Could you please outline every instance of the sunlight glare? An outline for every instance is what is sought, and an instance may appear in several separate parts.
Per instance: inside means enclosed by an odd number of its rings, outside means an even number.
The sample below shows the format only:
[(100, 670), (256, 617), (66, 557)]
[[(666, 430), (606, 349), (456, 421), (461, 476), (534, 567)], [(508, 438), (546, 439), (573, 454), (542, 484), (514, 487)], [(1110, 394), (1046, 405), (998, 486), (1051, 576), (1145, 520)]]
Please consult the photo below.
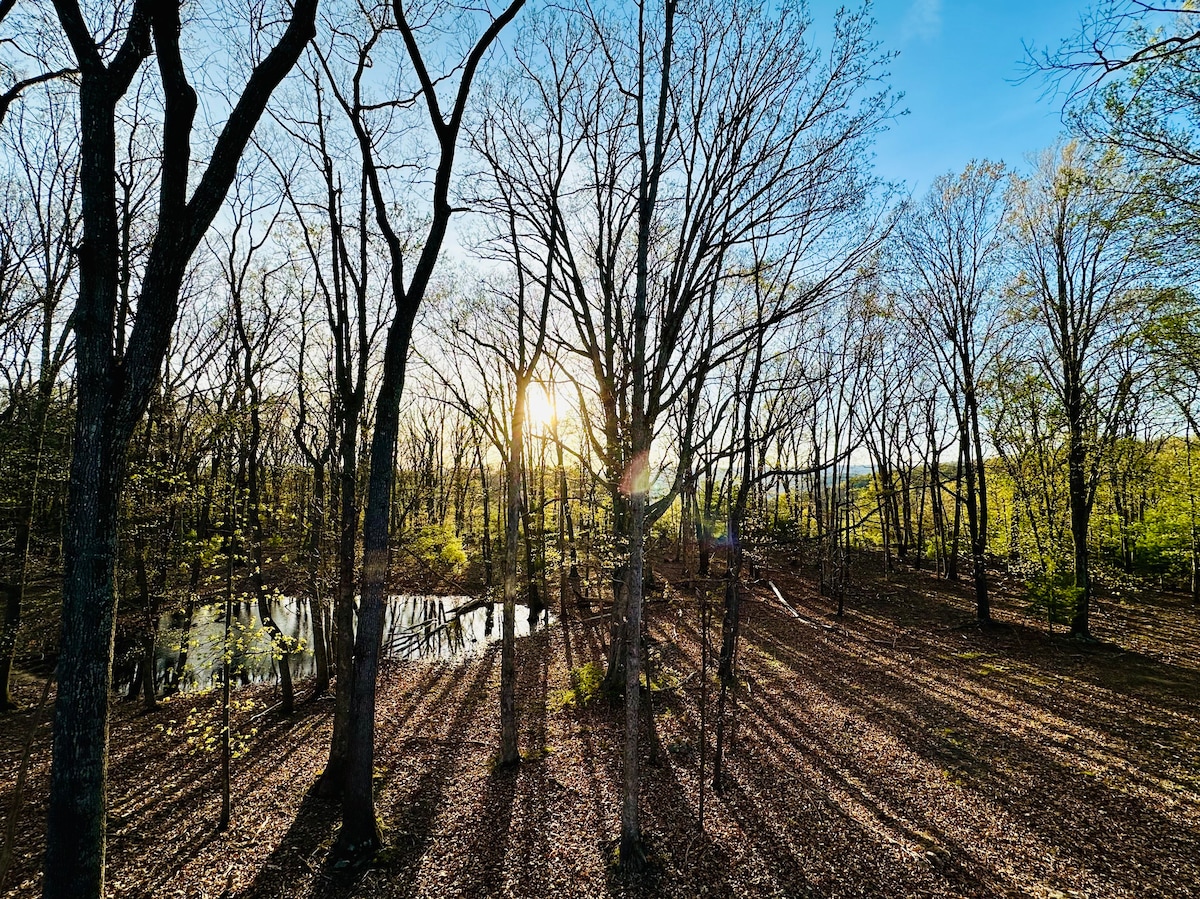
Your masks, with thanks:
[(554, 405), (545, 389), (542, 385), (531, 385), (528, 390), (526, 401), (526, 419), (531, 429), (552, 427), (556, 418)]

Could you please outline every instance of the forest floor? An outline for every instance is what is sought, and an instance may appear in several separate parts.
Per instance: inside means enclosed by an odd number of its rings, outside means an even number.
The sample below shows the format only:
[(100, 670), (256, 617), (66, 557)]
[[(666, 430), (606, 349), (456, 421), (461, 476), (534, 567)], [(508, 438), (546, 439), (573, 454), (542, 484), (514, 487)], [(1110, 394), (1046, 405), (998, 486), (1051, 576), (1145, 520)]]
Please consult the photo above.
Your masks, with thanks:
[[(377, 804), (387, 848), (365, 871), (337, 872), (326, 860), (339, 820), (337, 808), (308, 793), (326, 758), (333, 700), (304, 701), (290, 719), (277, 716), (270, 686), (239, 691), (239, 728), (246, 752), (233, 766), (233, 826), (219, 834), (217, 755), (202, 748), (215, 711), (213, 695), (180, 695), (150, 715), (115, 699), (112, 709), (107, 892), (111, 897), (268, 897), (901, 896), (1200, 897), (1200, 615), (1176, 594), (1102, 599), (1096, 612), (1094, 644), (1051, 635), (1001, 583), (995, 605), (996, 626), (983, 631), (972, 622), (968, 590), (910, 570), (885, 580), (868, 559), (859, 566), (845, 618), (833, 619), (809, 576), (781, 565), (765, 572), (800, 618), (784, 607), (762, 580), (744, 606), (736, 713), (721, 796), (705, 789), (703, 831), (699, 821), (701, 693), (708, 699), (706, 764), (711, 767), (716, 685), (701, 683), (697, 589), (665, 562), (655, 569), (664, 586), (649, 604), (658, 760), (644, 756), (642, 807), (653, 867), (637, 880), (622, 881), (612, 866), (619, 813), (621, 712), (604, 702), (582, 709), (561, 707), (571, 668), (602, 659), (606, 623), (598, 608), (567, 607), (568, 621), (519, 642), (522, 765), (497, 771), (499, 654), (495, 648), (459, 662), (389, 664), (381, 677), (377, 738)], [(20, 898), (39, 894), (49, 755), (48, 725), (38, 729), (9, 888)], [(32, 712), (0, 719), (0, 808), (7, 809)], [(38, 684), (20, 685), (23, 700), (37, 702)]]

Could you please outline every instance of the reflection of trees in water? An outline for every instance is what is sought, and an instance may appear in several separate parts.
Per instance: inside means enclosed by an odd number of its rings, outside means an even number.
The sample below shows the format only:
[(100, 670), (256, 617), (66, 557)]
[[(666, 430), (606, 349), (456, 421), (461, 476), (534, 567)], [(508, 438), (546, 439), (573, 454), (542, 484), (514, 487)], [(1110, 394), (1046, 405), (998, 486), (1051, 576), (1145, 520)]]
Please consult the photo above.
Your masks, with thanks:
[[(435, 657), (442, 658), (463, 654), (494, 639), (498, 604), (486, 599), (458, 601), (454, 598), (428, 597), (413, 603), (394, 603), (388, 612), (383, 649), (389, 658), (406, 659)], [(518, 629), (518, 636), (525, 636), (536, 628), (541, 619), (532, 611), (526, 627)]]
[[(497, 605), (486, 598), (418, 596), (391, 598), (386, 611), (382, 650), (386, 658), (409, 660), (423, 658), (445, 658), (470, 653), (496, 638)], [(223, 607), (218, 604), (198, 605), (182, 613), (173, 612), (163, 615), (155, 663), (155, 685), (159, 694), (220, 686), (225, 667)], [(237, 602), (228, 653), (230, 676), (242, 684), (277, 680), (282, 659), (278, 659), (253, 604)], [(311, 609), (306, 602), (277, 598), (269, 611), (278, 628), (300, 649), (290, 654), (290, 672), (297, 679), (315, 674)], [(530, 611), (529, 616), (519, 616), (517, 636), (525, 636), (550, 620), (549, 614)], [(114, 667), (114, 690), (130, 684), (135, 672)]]

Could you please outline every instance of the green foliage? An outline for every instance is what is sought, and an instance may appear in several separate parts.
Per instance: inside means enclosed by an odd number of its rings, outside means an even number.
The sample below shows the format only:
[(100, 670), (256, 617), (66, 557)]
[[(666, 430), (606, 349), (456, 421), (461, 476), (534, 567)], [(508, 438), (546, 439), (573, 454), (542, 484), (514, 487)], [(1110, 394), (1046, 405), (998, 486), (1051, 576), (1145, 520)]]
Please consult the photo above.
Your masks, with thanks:
[(565, 690), (554, 691), (549, 698), (548, 706), (551, 711), (558, 712), (568, 708), (581, 709), (593, 704), (603, 695), (602, 685), (604, 677), (603, 667), (597, 662), (591, 662), (573, 669), (569, 672), (570, 687)]
[(1068, 624), (1073, 615), (1081, 590), (1074, 585), (1074, 579), (1071, 573), (1058, 571), (1052, 564), (1046, 571), (1036, 574), (1026, 582), (1030, 612), (1043, 618), (1052, 624)]
[(797, 505), (795, 495), (771, 496), (764, 502), (752, 502), (747, 510), (746, 519), (743, 524), (743, 531), (746, 535), (767, 540), (788, 543), (799, 539), (802, 508)]
[(658, 519), (651, 523), (650, 532), (651, 539), (666, 542), (675, 540), (679, 533), (681, 513), (679, 503), (675, 502)]
[(426, 566), (435, 572), (444, 575), (460, 572), (466, 566), (467, 558), (460, 538), (454, 535), (453, 530), (445, 525), (427, 525), (418, 529), (407, 545), (412, 554)]
[[(219, 720), (214, 720), (212, 708), (199, 709), (194, 707), (189, 710), (182, 722), (173, 718), (162, 724), (157, 725), (157, 730), (167, 736), (182, 737), (191, 755), (196, 756), (216, 751), (221, 747), (223, 731)], [(264, 707), (262, 703), (254, 699), (231, 697), (230, 702), (231, 723), (230, 734), (231, 757), (235, 759), (242, 757), (249, 751), (250, 744), (258, 732), (258, 728), (252, 726), (240, 731), (232, 721), (233, 716), (247, 716)], [(181, 701), (179, 697), (169, 697), (163, 700), (164, 704)]]

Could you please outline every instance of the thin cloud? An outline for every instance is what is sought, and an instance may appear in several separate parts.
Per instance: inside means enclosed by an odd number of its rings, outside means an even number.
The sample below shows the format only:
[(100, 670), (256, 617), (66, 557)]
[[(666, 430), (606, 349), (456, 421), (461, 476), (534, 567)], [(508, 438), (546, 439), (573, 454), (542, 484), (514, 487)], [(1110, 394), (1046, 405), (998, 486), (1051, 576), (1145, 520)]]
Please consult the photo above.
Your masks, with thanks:
[(942, 0), (915, 0), (906, 13), (901, 29), (901, 39), (905, 41), (915, 39), (923, 41), (930, 41), (939, 37), (942, 29)]

